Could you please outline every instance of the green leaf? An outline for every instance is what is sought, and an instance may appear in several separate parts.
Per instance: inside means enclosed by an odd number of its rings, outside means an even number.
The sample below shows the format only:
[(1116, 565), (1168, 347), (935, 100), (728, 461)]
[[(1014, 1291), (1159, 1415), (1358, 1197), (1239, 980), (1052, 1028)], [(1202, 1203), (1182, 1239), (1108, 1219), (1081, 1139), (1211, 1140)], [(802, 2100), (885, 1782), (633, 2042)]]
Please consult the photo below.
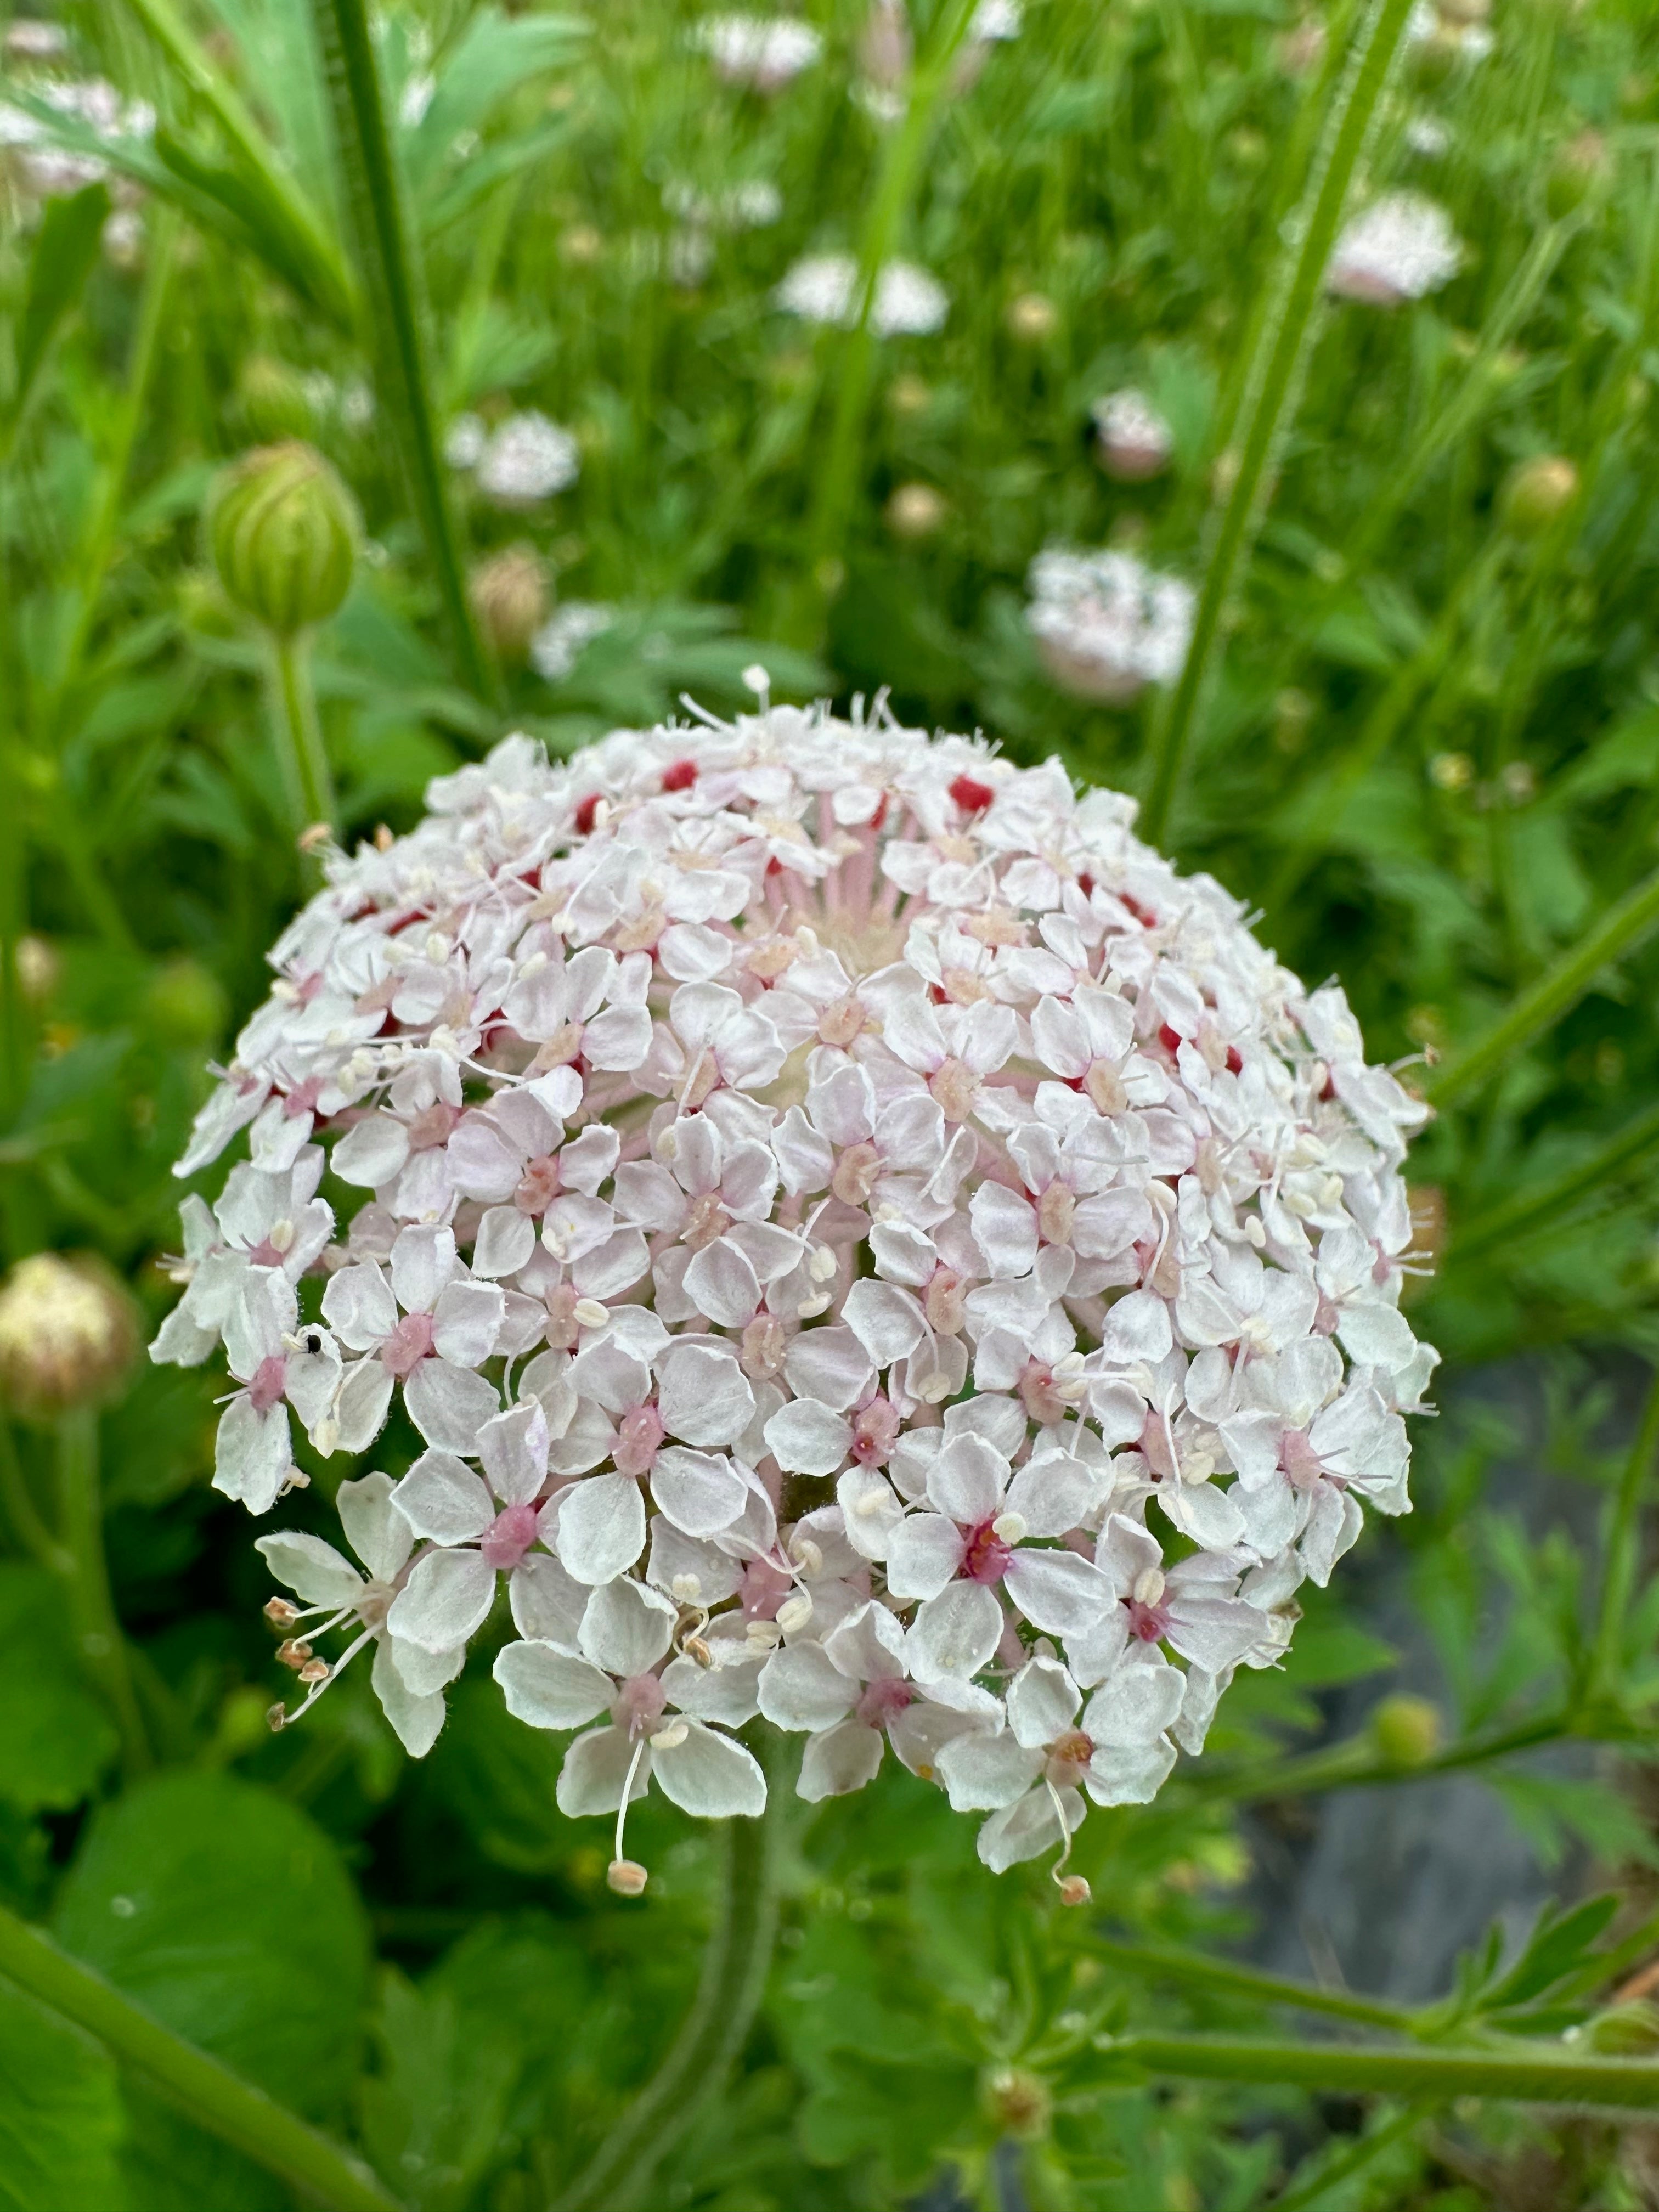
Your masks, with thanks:
[(520, 2062), (511, 2037), (485, 2014), (464, 2014), (448, 1993), (419, 1990), (390, 1971), (383, 1982), (381, 2008), (374, 2027), (382, 2059), (380, 2075), (363, 2084), (360, 2100), (363, 2139), (383, 2177), (419, 2212), (459, 2212), (499, 2150), (510, 2096), (517, 2079)]
[(77, 302), (98, 255), (102, 228), (110, 210), (109, 194), (100, 183), (70, 196), (49, 199), (30, 259), (23, 303), (15, 337), (15, 380), (9, 409), (8, 430), (14, 435), (26, 412), (55, 338)]
[(337, 2111), (355, 2068), (368, 1959), (362, 1909), (333, 1843), (301, 1813), (274, 1794), (227, 1777), (176, 1773), (149, 1783), (100, 1812), (62, 1891), (54, 1927), (60, 1942), (178, 2032), (311, 2118)]
[(0, 1982), (0, 2212), (127, 2212), (117, 2161), (125, 2122), (113, 2063), (99, 2045), (7, 1983)]
[(1593, 1898), (1561, 1915), (1546, 1911), (1516, 1963), (1486, 1996), (1490, 2008), (1510, 2007), (1528, 2002), (1583, 1966), (1592, 1948), (1620, 1908), (1620, 1898), (1611, 1893)]
[(79, 1802), (95, 1784), (117, 1751), (117, 1735), (102, 1707), (82, 1684), (67, 1624), (62, 1585), (45, 1567), (0, 1564), (0, 1650), (7, 1653), (5, 1692), (0, 1698), (0, 1799), (24, 1812), (43, 1809), (64, 1812)]

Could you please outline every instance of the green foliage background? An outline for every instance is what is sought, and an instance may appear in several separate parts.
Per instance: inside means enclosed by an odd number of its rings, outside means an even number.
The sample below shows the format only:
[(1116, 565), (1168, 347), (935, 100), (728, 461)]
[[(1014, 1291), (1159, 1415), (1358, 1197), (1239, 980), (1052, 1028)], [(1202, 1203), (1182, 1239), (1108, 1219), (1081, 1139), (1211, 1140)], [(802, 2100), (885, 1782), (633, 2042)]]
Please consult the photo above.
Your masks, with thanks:
[[(13, 157), (0, 216), (0, 1229), (8, 1261), (40, 1249), (96, 1249), (119, 1268), (154, 1324), (171, 1297), (176, 1186), (167, 1170), (204, 1091), (205, 1063), (263, 994), (263, 955), (303, 887), (260, 680), (261, 655), (204, 563), (200, 509), (214, 471), (248, 444), (302, 434), (330, 455), (363, 503), (369, 552), (314, 673), (343, 815), (353, 835), (416, 818), (425, 780), (526, 727), (562, 750), (691, 695), (716, 710), (745, 699), (742, 672), (764, 660), (781, 696), (890, 687), (905, 715), (1144, 789), (1164, 702), (1092, 709), (1043, 678), (1021, 623), (1023, 580), (1046, 543), (1118, 543), (1197, 581), (1212, 540), (1243, 368), (1358, 7), (1297, 17), (1289, 0), (1030, 0), (1023, 33), (942, 96), (892, 242), (952, 295), (939, 335), (873, 347), (868, 400), (845, 447), (827, 436), (860, 343), (777, 312), (770, 289), (799, 254), (859, 250), (892, 140), (852, 97), (863, 19), (855, 0), (810, 0), (824, 58), (775, 96), (720, 86), (675, 0), (617, 0), (590, 21), (465, 0), (398, 0), (378, 33), (388, 111), (430, 302), (437, 415), (538, 406), (576, 430), (578, 483), (527, 514), (478, 501), (458, 478), (465, 559), (526, 540), (565, 599), (612, 605), (613, 625), (549, 684), (521, 665), (468, 679), (400, 467), (406, 428), (354, 307), (328, 107), (307, 0), (64, 0), (74, 64), (152, 102), (155, 138), (104, 151), (107, 180), (37, 204)], [(1252, 2212), (1252, 2207), (1633, 2207), (1659, 2201), (1641, 2133), (1423, 2095), (1325, 2096), (1135, 2071), (1112, 2039), (1194, 2027), (1282, 2032), (1285, 1995), (1211, 1966), (1248, 1935), (1243, 1808), (1469, 1767), (1548, 1858), (1586, 1847), (1620, 1905), (1547, 1927), (1519, 1963), (1494, 1948), (1427, 2013), (1307, 2011), (1425, 2045), (1571, 2033), (1569, 2049), (1650, 2047), (1640, 2003), (1613, 2001), (1659, 1935), (1641, 1917), (1656, 1853), (1638, 1778), (1653, 1749), (1655, 1588), (1617, 1406), (1659, 1346), (1659, 950), (1633, 934), (1499, 1064), (1452, 1097), (1415, 1158), (1425, 1245), (1413, 1323), (1447, 1353), (1448, 1412), (1419, 1434), (1417, 1512), (1393, 1546), (1443, 1670), (1438, 1749), (1420, 1716), (1322, 1741), (1332, 1693), (1395, 1659), (1338, 1591), (1315, 1595), (1283, 1672), (1242, 1684), (1210, 1753), (1150, 1808), (1091, 1815), (1078, 1862), (1095, 1887), (1093, 1914), (1061, 1913), (1039, 1869), (994, 1881), (976, 1865), (970, 1826), (909, 1776), (810, 1813), (775, 1788), (781, 1944), (756, 2027), (641, 2201), (747, 2211), (947, 2203)], [(1166, 836), (1261, 910), (1261, 933), (1311, 981), (1338, 974), (1381, 1057), (1458, 1055), (1659, 867), (1659, 28), (1644, 0), (1497, 0), (1494, 54), (1479, 63), (1445, 27), (1416, 42), (1385, 94), (1359, 193), (1407, 183), (1443, 199), (1467, 244), (1455, 279), (1391, 313), (1350, 306), (1329, 313)], [(559, 1746), (508, 1721), (489, 1680), (487, 1650), (429, 1760), (406, 1763), (367, 1694), (349, 1676), (302, 1729), (273, 1739), (263, 1723), (275, 1692), (265, 1590), (241, 1510), (209, 1490), (213, 1375), (142, 1368), (100, 1422), (105, 1535), (142, 1721), (124, 1743), (76, 1646), (53, 1514), (53, 1438), (8, 1424), (0, 1561), (0, 1896), (159, 2019), (344, 2142), (417, 2212), (537, 2212), (555, 2203), (660, 2056), (688, 2000), (712, 1909), (714, 1843), (642, 1808), (635, 1846), (654, 1869), (649, 1903), (610, 1898), (599, 1826), (555, 1814)], [(20, 2212), (264, 2212), (289, 2190), (116, 2067), (105, 2047), (0, 1979), (0, 2204)], [(1547, 1388), (1549, 1433), (1528, 1441), (1565, 1482), (1606, 1499), (1611, 1549), (1585, 1553), (1561, 1527), (1528, 1530), (1492, 1471), (1516, 1446), (1461, 1379), (1481, 1363), (1525, 1354)], [(1116, 485), (1088, 447), (1090, 404), (1135, 382), (1166, 411), (1172, 467), (1154, 483)], [(775, 183), (775, 224), (711, 236), (707, 270), (677, 283), (666, 187)], [(1579, 489), (1541, 530), (1516, 528), (1502, 487), (1517, 464), (1559, 453)], [(1598, 1779), (1565, 1784), (1524, 1757), (1563, 1738), (1607, 1746)], [(925, 483), (943, 496), (939, 526), (919, 540), (892, 527), (891, 495)], [(141, 193), (137, 243), (105, 227), (114, 203)]]

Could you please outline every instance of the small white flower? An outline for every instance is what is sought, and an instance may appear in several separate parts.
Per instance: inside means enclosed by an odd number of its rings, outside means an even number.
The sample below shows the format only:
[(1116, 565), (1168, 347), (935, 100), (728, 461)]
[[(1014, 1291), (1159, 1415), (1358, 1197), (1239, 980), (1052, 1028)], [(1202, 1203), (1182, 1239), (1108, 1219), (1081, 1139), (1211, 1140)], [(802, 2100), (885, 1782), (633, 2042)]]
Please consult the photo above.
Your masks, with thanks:
[(1139, 481), (1155, 476), (1166, 466), (1175, 449), (1174, 432), (1165, 418), (1138, 388), (1124, 387), (1096, 402), (1091, 410), (1095, 427), (1097, 452), (1107, 473), (1121, 481)]
[(1419, 193), (1403, 191), (1385, 195), (1350, 221), (1340, 234), (1326, 273), (1327, 288), (1343, 298), (1386, 307), (1423, 297), (1443, 286), (1460, 268), (1464, 253), (1444, 208)]
[(764, 93), (778, 90), (820, 58), (823, 39), (814, 27), (790, 17), (763, 17), (735, 14), (706, 17), (692, 29), (691, 42), (709, 55), (717, 73), (727, 82), (750, 86)]
[(535, 672), (550, 684), (562, 682), (570, 674), (585, 647), (615, 623), (615, 610), (599, 603), (572, 601), (562, 604), (536, 633), (530, 644), (529, 657)]
[(1149, 683), (1171, 682), (1181, 672), (1190, 641), (1195, 600), (1192, 588), (1179, 579), (1156, 574), (1128, 553), (1109, 550), (1088, 553), (1054, 547), (1039, 555), (1030, 567), (1026, 619), (1048, 672), (1063, 689), (1115, 704), (1129, 702)]
[[(859, 308), (858, 264), (852, 255), (832, 254), (805, 258), (793, 267), (777, 288), (775, 297), (780, 307), (804, 319), (821, 324), (850, 325), (856, 320)], [(949, 296), (928, 271), (912, 263), (896, 261), (886, 264), (878, 274), (870, 314), (870, 326), (878, 335), (930, 334), (942, 326), (949, 312)]]
[(484, 441), (475, 465), (475, 478), (480, 490), (496, 505), (510, 507), (531, 507), (570, 486), (580, 474), (580, 450), (574, 436), (538, 410), (528, 410), (510, 416)]

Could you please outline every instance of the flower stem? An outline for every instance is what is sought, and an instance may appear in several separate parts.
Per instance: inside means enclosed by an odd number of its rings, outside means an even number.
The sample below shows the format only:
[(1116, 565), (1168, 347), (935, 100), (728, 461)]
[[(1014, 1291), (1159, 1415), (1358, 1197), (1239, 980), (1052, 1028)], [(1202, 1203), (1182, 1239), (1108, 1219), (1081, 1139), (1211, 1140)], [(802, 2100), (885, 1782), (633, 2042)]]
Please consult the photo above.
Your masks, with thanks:
[(425, 303), (418, 262), (410, 249), (401, 179), (393, 154), (365, 0), (313, 0), (345, 199), (367, 300), (367, 330), (377, 356), (377, 388), (394, 431), (410, 495), (431, 562), (462, 684), (483, 701), (493, 699), (494, 685), (467, 593), (461, 552), (438, 441), (425, 340)]
[(1659, 1374), (1657, 1370), (1650, 1382), (1638, 1431), (1626, 1461), (1613, 1504), (1602, 1551), (1604, 1564), (1591, 1661), (1591, 1690), (1606, 1697), (1615, 1692), (1620, 1671), (1621, 1645), (1640, 1559), (1639, 1519), (1644, 1492), (1659, 1452)]
[(662, 2160), (720, 2089), (730, 2064), (744, 2040), (764, 1988), (776, 1927), (775, 1856), (781, 1792), (773, 1787), (763, 1818), (724, 1821), (720, 1900), (692, 2003), (663, 2063), (618, 2119), (582, 2172), (556, 2200), (552, 2212), (618, 2212), (644, 2190)]
[(133, 1686), (124, 1633), (114, 1608), (107, 1576), (100, 1480), (98, 1417), (94, 1407), (76, 1407), (59, 1416), (57, 1426), (58, 1515), (72, 1632), (87, 1674), (100, 1692), (117, 1725), (128, 1774), (143, 1771), (152, 1764), (150, 1748)]
[(1466, 1224), (1453, 1224), (1447, 1257), (1450, 1267), (1481, 1255), (1495, 1244), (1513, 1243), (1542, 1226), (1554, 1224), (1578, 1200), (1590, 1194), (1659, 1143), (1659, 1105), (1637, 1115), (1593, 1152), (1571, 1168), (1534, 1189), (1525, 1189)]
[(1475, 1733), (1452, 1744), (1419, 1764), (1407, 1765), (1379, 1760), (1369, 1731), (1298, 1757), (1199, 1776), (1188, 1786), (1195, 1798), (1218, 1798), (1237, 1802), (1314, 1794), (1328, 1790), (1407, 1783), (1462, 1770), (1578, 1733), (1574, 1712), (1564, 1707), (1551, 1707), (1506, 1729)]
[(1483, 1084), (1514, 1055), (1565, 1015), (1585, 993), (1601, 969), (1630, 951), (1659, 925), (1659, 870), (1656, 870), (1603, 915), (1595, 927), (1513, 1002), (1508, 1012), (1472, 1046), (1450, 1058), (1427, 1076), (1423, 1090), (1437, 1107)]
[(1559, 2046), (1519, 2044), (1511, 2051), (1342, 2046), (1209, 2035), (1135, 2034), (1099, 2041), (1113, 2066), (1149, 2075), (1281, 2084), (1358, 2094), (1381, 2094), (1449, 2100), (1469, 2095), (1527, 2102), (1609, 2109), (1651, 2109), (1659, 2106), (1659, 2061), (1561, 2055)]
[(1300, 397), (1317, 327), (1324, 275), (1356, 168), (1370, 142), (1381, 100), (1409, 21), (1413, 0), (1371, 0), (1336, 93), (1290, 241), (1274, 276), (1274, 304), (1264, 320), (1243, 386), (1231, 448), (1237, 463), (1207, 563), (1186, 664), (1154, 735), (1151, 774), (1140, 831), (1153, 844), (1161, 841), (1182, 776), (1196, 722), (1218, 670), (1225, 620), (1271, 494), (1273, 475)]
[(337, 803), (312, 681), (309, 635), (303, 632), (288, 638), (272, 636), (272, 721), (291, 810), (297, 832), (320, 823), (337, 830)]
[(9, 1422), (0, 1417), (0, 1496), (15, 1536), (36, 1560), (66, 1579), (72, 1573), (75, 1562), (52, 1531), (36, 1505), (16, 1449), (15, 1441)]
[(1091, 1937), (1091, 1948), (1115, 1963), (1152, 1977), (1198, 1984), (1262, 2002), (1354, 2021), (1406, 2035), (1413, 2033), (1413, 2015), (1407, 2008), (1340, 1992), (1328, 1991), (1255, 1970), (1233, 1961), (1154, 1945), (1137, 1944), (1096, 1936)]
[(333, 2212), (399, 2212), (396, 2203), (368, 2169), (266, 2094), (167, 2028), (17, 1917), (0, 1907), (0, 1973), (98, 2039), (197, 2124)]

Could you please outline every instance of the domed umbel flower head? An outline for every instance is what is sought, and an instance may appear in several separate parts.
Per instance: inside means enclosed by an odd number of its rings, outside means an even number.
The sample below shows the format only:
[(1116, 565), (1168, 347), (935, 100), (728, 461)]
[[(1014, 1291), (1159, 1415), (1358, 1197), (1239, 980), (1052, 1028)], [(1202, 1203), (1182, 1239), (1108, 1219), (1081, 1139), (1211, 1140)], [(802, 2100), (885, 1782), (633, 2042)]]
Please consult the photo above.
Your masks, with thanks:
[(99, 1404), (118, 1392), (137, 1356), (139, 1342), (133, 1303), (111, 1269), (92, 1255), (69, 1257), (46, 1251), (18, 1261), (0, 1286), (0, 1404), (26, 1420), (49, 1421), (78, 1407)]
[(220, 581), (231, 602), (277, 637), (285, 639), (328, 619), (340, 608), (351, 585), (362, 527), (356, 501), (331, 465), (308, 444), (291, 441), (252, 450), (222, 474), (211, 495), (206, 520), (210, 547)]
[[(1210, 878), (1183, 878), (1133, 834), (1133, 803), (1104, 790), (1077, 795), (1058, 763), (1019, 769), (983, 742), (764, 704), (737, 722), (618, 732), (558, 767), (522, 736), (430, 788), (428, 817), (408, 837), (344, 858), (276, 947), (274, 993), (249, 1023), (179, 1170), (200, 1170), (246, 1128), (250, 1149), (215, 1208), (186, 1203), (185, 1292), (154, 1354), (194, 1362), (223, 1343), (238, 1385), (222, 1428), (217, 1486), (263, 1510), (289, 1480), (294, 1416), (319, 1451), (368, 1452), (396, 1397), (425, 1444), (411, 1467), (341, 1486), (343, 1532), (362, 1567), (310, 1535), (267, 1536), (284, 1652), (314, 1698), (342, 1663), (315, 1647), (339, 1630), (374, 1650), (374, 1685), (412, 1751), (431, 1744), (468, 1643), (503, 1595), (515, 1631), (494, 1664), (508, 1709), (532, 1726), (571, 1734), (557, 1795), (567, 1814), (616, 1815), (616, 1886), (642, 1885), (621, 1832), (627, 1805), (652, 1783), (692, 1814), (757, 1814), (766, 1780), (739, 1733), (758, 1718), (805, 1738), (796, 1787), (810, 1801), (859, 1789), (893, 1755), (982, 1823), (980, 1852), (996, 1869), (1067, 1844), (1089, 1805), (1146, 1802), (1205, 1729), (1237, 1667), (1272, 1665), (1289, 1639), (1302, 1583), (1323, 1583), (1372, 1509), (1406, 1509), (1406, 1425), (1434, 1364), (1397, 1310), (1411, 1224), (1400, 1162), (1425, 1109), (1364, 1055), (1340, 989), (1302, 990)], [(344, 1222), (317, 1194), (325, 1166), (357, 1202)]]

